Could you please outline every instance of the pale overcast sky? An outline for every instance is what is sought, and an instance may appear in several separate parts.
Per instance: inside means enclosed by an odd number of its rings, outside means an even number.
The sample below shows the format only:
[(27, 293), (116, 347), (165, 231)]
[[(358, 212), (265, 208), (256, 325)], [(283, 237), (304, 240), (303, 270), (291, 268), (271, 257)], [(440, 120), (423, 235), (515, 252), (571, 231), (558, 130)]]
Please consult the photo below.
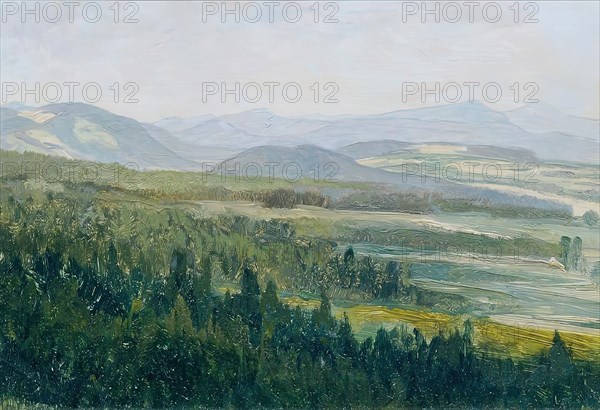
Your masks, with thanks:
[[(137, 23), (114, 23), (113, 2), (102, 2), (102, 16), (97, 23), (86, 22), (81, 7), (75, 9), (74, 22), (69, 22), (67, 7), (61, 6), (63, 16), (58, 23), (46, 22), (41, 9), (41, 23), (34, 22), (34, 16), (21, 16), (21, 2), (2, 1), (1, 70), (3, 83), (25, 83), (32, 88), (34, 83), (95, 82), (103, 86), (103, 97), (96, 105), (147, 122), (170, 116), (218, 115), (256, 108), (268, 108), (281, 115), (332, 114), (370, 114), (436, 104), (431, 96), (424, 104), (419, 94), (402, 101), (403, 83), (413, 82), (444, 85), (449, 82), (499, 83), (503, 93), (501, 100), (491, 106), (502, 111), (524, 104), (523, 99), (536, 88), (523, 89), (524, 84), (532, 82), (539, 87), (534, 97), (569, 114), (592, 118), (599, 117), (600, 65), (599, 2), (540, 1), (519, 7), (519, 23), (514, 22), (513, 2), (501, 2), (502, 16), (496, 24), (484, 20), (481, 5), (473, 11), (474, 23), (468, 21), (469, 9), (460, 2), (463, 19), (456, 23), (445, 21), (443, 13), (439, 24), (431, 14), (422, 23), (420, 11), (414, 15), (402, 14), (422, 2), (320, 2), (319, 24), (314, 22), (313, 1), (302, 3), (302, 16), (296, 24), (283, 19), (282, 9), (288, 2), (277, 2), (273, 23), (269, 22), (269, 7), (258, 1), (263, 17), (256, 23), (244, 21), (255, 16), (255, 8), (240, 6), (240, 23), (235, 23), (235, 15), (226, 15), (227, 23), (222, 23), (220, 11), (203, 19), (203, 9), (208, 13), (213, 6), (221, 8), (221, 2), (136, 2), (138, 10), (121, 2), (119, 20), (134, 11)], [(275, 103), (268, 103), (267, 86), (261, 85), (264, 96), (258, 103), (243, 102), (236, 104), (231, 96), (225, 104), (218, 95), (202, 99), (202, 83), (297, 82), (304, 93), (298, 103), (286, 102), (281, 95), (281, 88), (275, 88)], [(109, 85), (116, 83), (138, 83), (137, 103), (114, 102)], [(330, 81), (340, 86), (335, 96), (340, 102), (325, 104), (322, 100), (336, 88), (321, 89)], [(319, 103), (314, 102), (314, 91), (309, 88), (316, 82), (320, 83)], [(521, 89), (516, 105), (514, 91), (508, 88), (518, 82)], [(323, 23), (324, 18), (332, 12), (338, 23)], [(538, 23), (522, 23), (531, 12)], [(448, 7), (445, 17), (452, 20), (456, 11)], [(295, 9), (289, 5), (287, 18), (295, 18)], [(487, 9), (487, 18), (495, 18), (495, 9)], [(47, 17), (54, 18), (55, 10), (46, 9)], [(481, 100), (481, 90), (475, 89), (475, 98)], [(81, 100), (81, 91), (76, 89), (75, 100)], [(122, 101), (131, 88), (118, 95)], [(23, 100), (18, 94), (6, 100)], [(94, 8), (89, 8), (88, 16), (94, 17)]]

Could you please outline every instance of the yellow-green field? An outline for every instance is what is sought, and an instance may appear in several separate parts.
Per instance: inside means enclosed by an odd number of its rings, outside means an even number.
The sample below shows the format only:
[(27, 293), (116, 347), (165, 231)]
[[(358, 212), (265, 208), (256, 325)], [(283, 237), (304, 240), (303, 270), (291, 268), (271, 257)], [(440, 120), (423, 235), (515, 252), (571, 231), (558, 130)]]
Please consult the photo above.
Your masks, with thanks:
[[(470, 317), (464, 315), (456, 316), (437, 312), (360, 304), (344, 308), (336, 306), (334, 301), (333, 312), (339, 319), (345, 312), (348, 316), (354, 331), (359, 338), (363, 339), (369, 336), (374, 336), (377, 329), (382, 326), (389, 329), (403, 324), (418, 328), (428, 339), (440, 333), (447, 334), (455, 329), (462, 329), (464, 321)], [(551, 346), (555, 330), (540, 328), (527, 323), (511, 325), (503, 324), (487, 319), (470, 318), (475, 328), (475, 343), (479, 348), (495, 355), (506, 357), (520, 358), (534, 355)], [(600, 356), (600, 329), (589, 333), (581, 333), (569, 331), (561, 331), (561, 337), (572, 350), (574, 359), (594, 359)], [(319, 300), (302, 298), (298, 296), (283, 297), (283, 301), (289, 305), (312, 309), (319, 305)]]

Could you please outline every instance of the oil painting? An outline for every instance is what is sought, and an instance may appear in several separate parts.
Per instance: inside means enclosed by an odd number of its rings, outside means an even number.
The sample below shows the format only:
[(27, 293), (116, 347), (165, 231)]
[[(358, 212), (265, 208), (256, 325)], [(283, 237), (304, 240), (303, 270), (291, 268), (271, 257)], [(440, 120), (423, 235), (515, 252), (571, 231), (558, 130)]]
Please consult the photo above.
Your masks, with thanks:
[(385, 408), (551, 408), (596, 409), (600, 402), (600, 3), (555, 1), (415, 1), (113, 1), (1, 1), (0, 210), (0, 408), (285, 408), (300, 409)]

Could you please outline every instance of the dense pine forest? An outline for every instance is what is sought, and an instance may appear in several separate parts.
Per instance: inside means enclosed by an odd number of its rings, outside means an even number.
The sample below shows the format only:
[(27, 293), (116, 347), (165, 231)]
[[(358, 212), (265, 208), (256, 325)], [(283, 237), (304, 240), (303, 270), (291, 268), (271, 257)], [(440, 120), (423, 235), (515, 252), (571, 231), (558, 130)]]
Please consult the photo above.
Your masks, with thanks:
[[(409, 281), (410, 267), (353, 255), (352, 249), (336, 253), (332, 243), (301, 238), (283, 221), (258, 221), (238, 216), (208, 217), (179, 208), (116, 200), (97, 193), (23, 193), (4, 188), (0, 197), (0, 391), (3, 400), (75, 407), (168, 407), (173, 406), (323, 408), (362, 407), (523, 407), (596, 408), (600, 402), (600, 383), (597, 363), (576, 361), (557, 331), (549, 349), (527, 359), (514, 360), (486, 355), (473, 345), (474, 328), (468, 320), (461, 329), (427, 339), (420, 331), (400, 324), (392, 330), (381, 328), (375, 336), (358, 342), (346, 316), (339, 320), (333, 317), (328, 297), (333, 288), (351, 288), (366, 295), (397, 298), (415, 292)], [(281, 287), (322, 292), (320, 307), (313, 310), (291, 307), (281, 302), (277, 290)], [(240, 292), (216, 293), (214, 283), (217, 277), (239, 282)]]

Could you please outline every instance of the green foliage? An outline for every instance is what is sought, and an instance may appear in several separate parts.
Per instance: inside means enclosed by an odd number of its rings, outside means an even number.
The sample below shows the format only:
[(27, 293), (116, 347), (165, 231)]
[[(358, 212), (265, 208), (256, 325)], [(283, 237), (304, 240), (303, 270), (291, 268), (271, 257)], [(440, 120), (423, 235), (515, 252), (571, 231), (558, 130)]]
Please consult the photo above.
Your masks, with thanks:
[[(334, 320), (327, 295), (323, 292), (321, 305), (313, 311), (292, 310), (279, 302), (273, 281), (261, 293), (255, 274), (249, 266), (244, 268), (241, 292), (221, 298), (212, 297), (205, 308), (209, 321), (196, 324), (185, 297), (188, 280), (166, 281), (159, 277), (135, 281), (122, 271), (112, 272), (122, 276), (123, 293), (104, 292), (101, 298), (117, 299), (126, 294), (125, 311), (97, 309), (92, 303), (95, 297), (77, 290), (88, 280), (84, 275), (95, 271), (91, 265), (78, 270), (50, 249), (32, 261), (22, 261), (15, 247), (2, 249), (0, 285), (4, 293), (0, 306), (1, 328), (0, 393), (29, 402), (78, 407), (117, 407), (129, 405), (139, 407), (205, 406), (212, 407), (288, 407), (391, 406), (444, 407), (450, 405), (497, 407), (505, 405), (554, 406), (593, 406), (598, 404), (597, 386), (571, 360), (569, 351), (557, 332), (552, 348), (541, 356), (532, 374), (510, 361), (476, 356), (473, 344), (473, 326), (466, 321), (464, 331), (435, 337), (428, 343), (415, 328), (413, 334), (405, 327), (391, 330), (379, 329), (376, 338), (357, 343), (346, 315), (341, 321)], [(175, 251), (172, 275), (184, 275), (186, 252)], [(168, 311), (154, 293), (167, 294), (170, 288), (176, 295), (172, 307)], [(97, 271), (95, 280), (106, 288), (109, 277)], [(119, 305), (116, 301), (107, 301), (107, 306)]]
[(583, 256), (583, 248), (582, 239), (579, 237), (574, 237), (570, 244), (570, 245), (567, 257), (566, 266), (567, 269), (582, 272), (584, 272), (586, 268), (586, 264), (585, 259)]
[[(151, 292), (162, 314), (171, 310), (176, 298), (175, 288), (184, 287), (182, 294), (191, 311), (195, 324), (207, 320), (204, 310), (211, 292), (210, 283), (213, 278), (228, 281), (238, 281), (242, 276), (244, 261), (251, 261), (259, 283), (264, 284), (275, 275), (282, 289), (293, 291), (300, 290), (318, 293), (322, 288), (348, 290), (367, 297), (392, 298), (408, 295), (412, 289), (409, 279), (409, 266), (390, 270), (386, 264), (367, 257), (358, 257), (350, 247), (341, 256), (334, 242), (298, 237), (291, 223), (275, 220), (265, 221), (239, 216), (221, 216), (206, 218), (177, 207), (159, 209), (142, 203), (125, 201), (117, 202), (92, 195), (73, 197), (67, 194), (36, 198), (32, 196), (16, 199), (12, 190), (6, 190), (0, 199), (0, 205), (5, 211), (0, 217), (0, 221), (15, 234), (13, 246), (18, 246), (20, 254), (26, 259), (51, 246), (69, 263), (67, 269), (81, 270), (85, 280), (79, 291), (91, 300), (95, 312), (100, 310), (106, 313), (126, 312), (128, 308), (124, 295), (114, 298), (106, 297), (122, 292), (123, 273), (132, 276), (126, 280), (136, 282), (138, 287), (152, 277), (159, 277), (166, 282), (164, 293)], [(101, 283), (95, 274), (104, 271), (109, 280)]]
[[(589, 363), (573, 363), (569, 349), (556, 333), (553, 346), (534, 361), (520, 362), (479, 355), (473, 345), (473, 326), (466, 321), (464, 330), (426, 340), (418, 330), (404, 326), (390, 330), (380, 329), (375, 338), (357, 342), (347, 316), (338, 321), (333, 317), (327, 292), (346, 287), (378, 297), (394, 297), (410, 288), (410, 266), (357, 256), (350, 247), (341, 255), (332, 243), (298, 238), (288, 223), (235, 217), (204, 218), (193, 213), (167, 207), (160, 208), (124, 201), (117, 204), (94, 194), (23, 196), (4, 188), (0, 202), (0, 403), (35, 403), (71, 407), (252, 407), (302, 408), (379, 407), (598, 407), (600, 386), (597, 369)], [(287, 289), (322, 290), (321, 305), (312, 311), (290, 308), (279, 300), (277, 286)], [(241, 292), (217, 297), (210, 284), (214, 276), (240, 281)], [(569, 256), (578, 253), (570, 245)]]
[(571, 245), (571, 238), (567, 236), (561, 236), (560, 241), (560, 246), (561, 248), (559, 258), (562, 263), (566, 266), (567, 266), (567, 264), (569, 252)]
[(263, 200), (263, 206), (270, 208), (293, 208), (299, 204), (323, 207), (327, 206), (328, 202), (327, 199), (316, 190), (301, 192), (297, 192), (292, 189), (277, 188), (279, 189), (269, 190), (262, 194)]
[(583, 215), (583, 219), (586, 224), (591, 227), (596, 226), (597, 226), (600, 220), (598, 213), (592, 210), (587, 210)]

